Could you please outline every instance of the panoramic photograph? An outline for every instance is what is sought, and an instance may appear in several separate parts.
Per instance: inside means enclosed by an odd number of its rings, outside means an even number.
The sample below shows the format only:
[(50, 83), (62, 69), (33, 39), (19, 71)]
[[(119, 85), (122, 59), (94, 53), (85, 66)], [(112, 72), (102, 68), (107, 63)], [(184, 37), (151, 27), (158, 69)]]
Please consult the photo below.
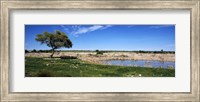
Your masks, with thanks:
[(137, 24), (129, 25), (115, 25), (109, 24), (101, 25), (95, 24), (79, 25), (81, 24), (73, 25), (66, 24), (55, 25), (51, 25), (25, 25), (25, 47), (24, 51), (25, 55), (25, 77), (175, 77), (175, 25), (164, 24), (156, 25), (135, 25)]

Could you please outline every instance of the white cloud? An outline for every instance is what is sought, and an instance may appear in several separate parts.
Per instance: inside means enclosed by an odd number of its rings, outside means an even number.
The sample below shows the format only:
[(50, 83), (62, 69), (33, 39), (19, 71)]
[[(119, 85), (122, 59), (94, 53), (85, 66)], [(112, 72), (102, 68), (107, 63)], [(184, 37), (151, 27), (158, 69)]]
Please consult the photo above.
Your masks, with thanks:
[(71, 34), (75, 36), (77, 36), (77, 35), (86, 33), (91, 32), (98, 30), (101, 30), (106, 29), (112, 26), (110, 25), (95, 25), (87, 27), (80, 25), (66, 26), (68, 25), (64, 26), (66, 25), (61, 25), (61, 26), (66, 32)]
[(126, 27), (131, 28), (135, 26), (136, 25), (129, 25)]
[(63, 25), (60, 26), (64, 29), (64, 32), (65, 30), (68, 34), (69, 32), (69, 31), (68, 27), (67, 27)]
[(100, 25), (93, 25), (95, 26), (85, 27), (79, 27), (77, 31), (73, 32), (73, 34), (77, 35), (78, 34), (82, 34), (95, 31), (98, 30), (106, 29), (107, 28), (112, 26), (108, 25), (104, 26)]

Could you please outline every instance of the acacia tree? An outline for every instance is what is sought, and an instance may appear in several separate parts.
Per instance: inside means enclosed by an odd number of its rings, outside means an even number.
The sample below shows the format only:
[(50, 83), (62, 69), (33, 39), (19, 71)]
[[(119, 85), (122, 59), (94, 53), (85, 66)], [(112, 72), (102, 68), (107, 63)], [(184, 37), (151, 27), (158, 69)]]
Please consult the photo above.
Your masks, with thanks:
[(72, 47), (72, 43), (71, 41), (65, 33), (57, 30), (56, 32), (55, 30), (55, 33), (44, 32), (43, 34), (37, 34), (35, 40), (39, 42), (41, 42), (41, 44), (46, 44), (47, 46), (52, 48), (51, 51), (52, 49), (52, 54), (49, 56), (52, 58), (55, 52), (55, 49), (58, 49), (63, 47), (67, 48), (71, 48)]

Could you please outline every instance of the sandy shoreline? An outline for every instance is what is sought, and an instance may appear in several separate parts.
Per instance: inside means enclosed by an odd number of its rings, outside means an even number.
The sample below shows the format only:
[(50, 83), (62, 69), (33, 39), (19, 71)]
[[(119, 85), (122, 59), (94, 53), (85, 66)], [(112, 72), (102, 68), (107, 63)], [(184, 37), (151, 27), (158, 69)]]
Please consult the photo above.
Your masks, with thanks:
[[(149, 60), (166, 61), (175, 62), (175, 54), (159, 54), (147, 53), (143, 53), (127, 52), (113, 52), (105, 53), (102, 55), (96, 55), (96, 52), (56, 52), (54, 55), (54, 57), (69, 56), (71, 56), (79, 58), (79, 59), (93, 63), (103, 64), (100, 62), (103, 60)], [(28, 57), (49, 57), (51, 53), (26, 53), (25, 56)]]

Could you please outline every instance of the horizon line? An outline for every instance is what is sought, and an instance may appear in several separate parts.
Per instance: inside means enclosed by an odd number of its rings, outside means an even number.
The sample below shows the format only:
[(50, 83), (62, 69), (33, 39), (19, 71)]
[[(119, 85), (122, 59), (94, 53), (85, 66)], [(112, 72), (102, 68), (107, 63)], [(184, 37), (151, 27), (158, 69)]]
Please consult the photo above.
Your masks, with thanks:
[[(159, 50), (103, 50), (98, 49), (94, 50), (60, 50), (61, 51), (97, 51), (95, 50), (104, 51), (160, 51), (163, 49)], [(176, 51), (169, 50), (162, 50), (164, 51), (170, 51), (174, 52)], [(38, 49), (32, 49), (32, 50), (36, 50), (37, 52)], [(45, 49), (39, 49), (40, 51)], [(59, 49), (54, 49), (58, 51), (59, 51)], [(28, 50), (28, 49), (24, 49), (27, 50)], [(49, 49), (46, 49), (45, 50), (47, 50)], [(49, 51), (50, 50), (51, 50), (50, 48)], [(29, 49), (29, 50), (30, 50), (31, 49)]]

